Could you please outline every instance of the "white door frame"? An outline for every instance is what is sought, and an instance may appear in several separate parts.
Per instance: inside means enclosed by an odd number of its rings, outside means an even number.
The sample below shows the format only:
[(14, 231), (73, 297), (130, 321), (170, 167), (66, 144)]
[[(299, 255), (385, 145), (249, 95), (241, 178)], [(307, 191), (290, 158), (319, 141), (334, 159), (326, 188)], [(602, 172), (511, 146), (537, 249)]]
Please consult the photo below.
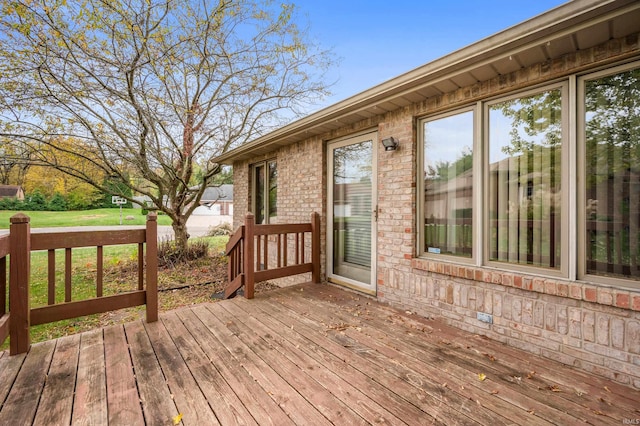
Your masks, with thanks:
[[(377, 171), (377, 155), (378, 143), (377, 131), (369, 131), (365, 133), (358, 134), (332, 141), (327, 144), (327, 215), (326, 268), (328, 281), (335, 283), (369, 294), (375, 295), (377, 291), (377, 276), (376, 272), (377, 244), (377, 186), (378, 182)], [(372, 147), (371, 170), (371, 267), (370, 283), (366, 283), (342, 276), (333, 273), (334, 243), (333, 229), (334, 217), (334, 149), (371, 140)]]

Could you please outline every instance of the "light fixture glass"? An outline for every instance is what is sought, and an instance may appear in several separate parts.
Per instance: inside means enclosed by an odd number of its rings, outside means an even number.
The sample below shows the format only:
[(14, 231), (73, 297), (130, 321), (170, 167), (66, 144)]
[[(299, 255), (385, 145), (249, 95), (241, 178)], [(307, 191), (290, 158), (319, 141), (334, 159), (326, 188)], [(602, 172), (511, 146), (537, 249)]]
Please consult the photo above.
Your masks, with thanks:
[(390, 137), (388, 138), (382, 139), (382, 143), (384, 147), (385, 151), (394, 151), (397, 149), (398, 145), (398, 141), (393, 138), (394, 137)]

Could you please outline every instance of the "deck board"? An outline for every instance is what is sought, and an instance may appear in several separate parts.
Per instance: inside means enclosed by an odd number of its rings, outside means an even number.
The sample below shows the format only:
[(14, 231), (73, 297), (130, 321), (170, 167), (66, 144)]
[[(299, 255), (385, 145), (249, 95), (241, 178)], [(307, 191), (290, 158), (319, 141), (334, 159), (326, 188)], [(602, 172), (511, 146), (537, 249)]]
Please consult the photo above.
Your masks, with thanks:
[(129, 350), (123, 326), (112, 326), (104, 329), (105, 370), (107, 382), (108, 421), (112, 424), (144, 424), (144, 419), (130, 357)]
[(0, 425), (6, 425), (20, 423), (28, 424), (33, 422), (44, 386), (56, 343), (55, 341), (48, 341), (35, 344), (31, 347), (29, 352), (24, 360), (8, 395), (0, 411)]
[(106, 378), (104, 351), (103, 331), (99, 329), (81, 334), (77, 376), (75, 391), (74, 408), (72, 418), (72, 424), (81, 425), (91, 425), (104, 424), (108, 422), (107, 409), (107, 401)]
[(162, 321), (173, 339), (177, 349), (188, 362), (190, 372), (208, 403), (214, 410), (214, 414), (221, 424), (252, 425), (257, 424), (251, 415), (229, 385), (211, 362), (204, 351), (186, 327), (174, 312), (163, 317)]
[(80, 349), (80, 335), (73, 335), (58, 339), (48, 373), (46, 382), (38, 408), (34, 423), (51, 425), (56, 424), (69, 424), (71, 420), (77, 370), (78, 370), (78, 360)]
[(631, 424), (640, 418), (640, 392), (630, 388), (478, 336), (446, 326), (442, 321), (411, 315), (380, 304), (367, 297), (331, 286), (307, 284), (259, 294), (252, 301), (240, 298), (186, 308), (162, 314), (158, 322), (150, 324), (138, 321), (33, 345), (27, 355), (0, 354), (0, 424), (172, 424), (180, 413), (182, 424), (256, 425), (359, 424), (415, 425), (434, 424), (482, 424), (494, 426), (512, 424)]

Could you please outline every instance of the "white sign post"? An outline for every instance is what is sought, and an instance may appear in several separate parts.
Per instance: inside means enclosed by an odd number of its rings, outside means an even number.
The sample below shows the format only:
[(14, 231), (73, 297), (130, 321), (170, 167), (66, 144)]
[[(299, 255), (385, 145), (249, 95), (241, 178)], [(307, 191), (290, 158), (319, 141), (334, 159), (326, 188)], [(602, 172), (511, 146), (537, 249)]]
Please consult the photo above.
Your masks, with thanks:
[(118, 204), (120, 207), (120, 225), (124, 224), (123, 223), (123, 219), (122, 206), (124, 204), (126, 204), (127, 200), (124, 198), (117, 196), (113, 195), (115, 196), (112, 196), (112, 204)]

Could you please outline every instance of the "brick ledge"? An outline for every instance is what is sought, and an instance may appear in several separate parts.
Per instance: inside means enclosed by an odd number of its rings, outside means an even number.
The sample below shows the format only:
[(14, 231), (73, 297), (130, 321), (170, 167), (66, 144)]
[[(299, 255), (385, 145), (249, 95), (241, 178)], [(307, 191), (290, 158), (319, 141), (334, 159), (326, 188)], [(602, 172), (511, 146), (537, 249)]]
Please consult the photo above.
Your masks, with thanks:
[(640, 311), (640, 290), (605, 287), (583, 282), (541, 277), (512, 272), (428, 259), (414, 258), (411, 261), (411, 267), (415, 269), (477, 281), (507, 286), (540, 293), (563, 297), (636, 311)]

